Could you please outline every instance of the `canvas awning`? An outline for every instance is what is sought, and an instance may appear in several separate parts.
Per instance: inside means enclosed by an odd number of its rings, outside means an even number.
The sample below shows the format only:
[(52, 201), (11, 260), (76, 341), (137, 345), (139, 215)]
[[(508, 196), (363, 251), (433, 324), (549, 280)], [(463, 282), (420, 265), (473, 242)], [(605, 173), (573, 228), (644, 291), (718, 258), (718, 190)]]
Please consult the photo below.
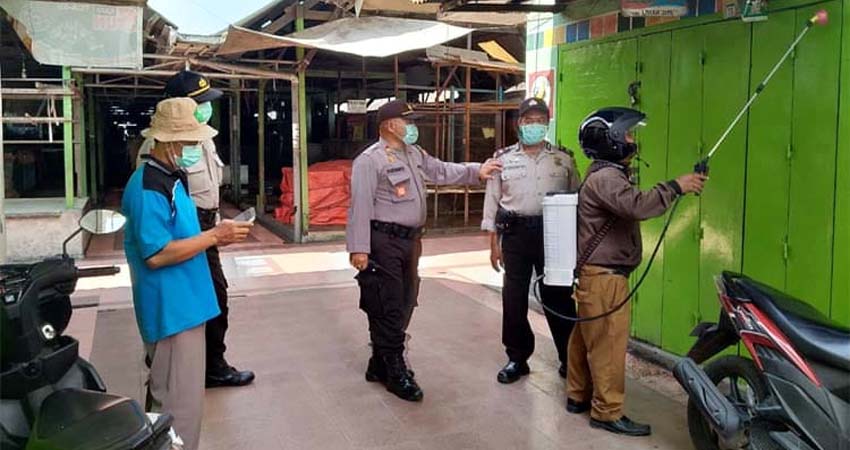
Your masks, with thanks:
[(138, 69), (142, 67), (143, 11), (142, 6), (124, 6), (144, 4), (140, 1), (86, 1), (78, 2), (68, 1), (4, 0), (1, 5), (12, 18), (12, 26), (38, 63), (53, 65), (93, 67), (110, 67)]
[(289, 46), (298, 46), (352, 54), (365, 57), (386, 57), (409, 51), (427, 48), (453, 40), (466, 35), (474, 30), (433, 21), (373, 16), (356, 18), (352, 17), (329, 22), (300, 32), (285, 36), (278, 36), (235, 26), (230, 27), (223, 42), (215, 53), (219, 55), (238, 54), (251, 51)]

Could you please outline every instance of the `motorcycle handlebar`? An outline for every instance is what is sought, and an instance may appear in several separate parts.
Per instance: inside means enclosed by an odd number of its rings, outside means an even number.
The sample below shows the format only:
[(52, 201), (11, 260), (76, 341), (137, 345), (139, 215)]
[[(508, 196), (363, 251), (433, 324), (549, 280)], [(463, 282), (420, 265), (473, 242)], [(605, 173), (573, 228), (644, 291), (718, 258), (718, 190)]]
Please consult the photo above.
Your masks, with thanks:
[(107, 276), (111, 276), (120, 273), (120, 268), (116, 266), (108, 266), (106, 267), (97, 267), (77, 269), (77, 274), (79, 278), (94, 277)]

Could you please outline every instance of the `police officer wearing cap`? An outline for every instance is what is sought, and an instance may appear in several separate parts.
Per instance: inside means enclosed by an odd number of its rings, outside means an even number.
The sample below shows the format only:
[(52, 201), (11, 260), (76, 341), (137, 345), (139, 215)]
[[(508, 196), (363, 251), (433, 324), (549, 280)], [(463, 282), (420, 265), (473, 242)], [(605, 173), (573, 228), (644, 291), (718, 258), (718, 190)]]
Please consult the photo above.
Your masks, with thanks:
[(361, 153), (354, 161), (351, 182), (351, 199), (346, 232), (347, 249), (352, 266), (360, 271), (357, 277), (360, 288), (360, 307), (368, 316), (372, 353), (366, 372), (366, 381), (383, 383), (390, 392), (405, 400), (418, 401), (423, 398), (423, 393), (406, 364), (404, 357), (406, 330), (417, 302), (419, 288), (418, 263), (421, 252), (421, 238), (426, 220), (426, 181), (440, 185), (453, 184), (477, 185), (499, 168), (495, 162), (460, 164), (441, 162), (416, 145), (418, 129), (413, 121), (415, 117), (413, 109), (404, 101), (394, 100), (382, 106), (377, 113), (380, 139)]
[[(487, 182), (482, 229), (490, 233), (491, 261), (494, 270), (504, 269), (502, 339), (509, 361), (498, 373), (497, 380), (504, 384), (513, 383), (530, 372), (527, 361), (534, 351), (535, 338), (527, 317), (528, 313), (529, 287), (534, 273), (542, 276), (544, 261), (542, 202), (548, 192), (576, 192), (580, 185), (580, 178), (572, 152), (552, 145), (545, 140), (549, 122), (549, 110), (545, 102), (536, 98), (529, 98), (520, 105), (518, 127), (519, 142), (496, 152), (493, 157), (502, 167), (501, 176), (492, 178)], [(571, 288), (541, 285), (540, 290), (545, 314), (560, 361), (559, 375), (566, 377), (567, 346), (573, 323), (558, 317), (552, 312), (571, 317), (575, 316), (575, 305), (571, 298)]]
[[(251, 383), (256, 376), (250, 371), (240, 371), (229, 365), (224, 356), (226, 348), (225, 337), (228, 327), (228, 284), (223, 271), (218, 246), (212, 246), (207, 249), (206, 253), (221, 314), (206, 323), (206, 387), (244, 386)], [(187, 174), (189, 192), (196, 206), (201, 227), (203, 231), (214, 228), (218, 222), (223, 164), (218, 155), (213, 140), (209, 139), (201, 142), (201, 152), (188, 156), (196, 161), (184, 169)], [(208, 80), (200, 74), (192, 71), (184, 70), (169, 79), (165, 88), (165, 97), (190, 97), (198, 104), (195, 114), (196, 119), (205, 125), (210, 119), (213, 111), (212, 102), (224, 95), (221, 91), (213, 88)], [(148, 137), (140, 147), (137, 162), (138, 167), (148, 158), (155, 143), (154, 139)]]

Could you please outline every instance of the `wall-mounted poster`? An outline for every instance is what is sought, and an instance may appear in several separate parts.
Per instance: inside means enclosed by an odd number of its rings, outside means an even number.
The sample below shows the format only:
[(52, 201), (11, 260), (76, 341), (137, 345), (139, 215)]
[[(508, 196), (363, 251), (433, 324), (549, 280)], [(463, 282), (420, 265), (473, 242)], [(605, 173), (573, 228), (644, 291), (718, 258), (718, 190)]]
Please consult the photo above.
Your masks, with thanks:
[(527, 86), (527, 98), (534, 97), (544, 100), (549, 107), (550, 117), (553, 117), (554, 70), (547, 70), (545, 71), (534, 72), (529, 75)]

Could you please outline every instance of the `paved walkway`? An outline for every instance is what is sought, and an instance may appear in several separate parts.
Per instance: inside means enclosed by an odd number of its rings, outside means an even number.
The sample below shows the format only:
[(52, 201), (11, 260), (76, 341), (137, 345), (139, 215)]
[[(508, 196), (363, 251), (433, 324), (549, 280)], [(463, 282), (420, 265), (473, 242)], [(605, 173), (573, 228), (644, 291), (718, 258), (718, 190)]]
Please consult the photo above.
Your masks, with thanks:
[[(202, 444), (207, 449), (689, 449), (682, 398), (659, 393), (672, 391), (662, 371), (632, 370), (628, 384), (627, 413), (635, 419), (652, 423), (655, 433), (651, 438), (620, 438), (589, 428), (586, 416), (569, 415), (564, 411), (563, 382), (558, 376), (556, 359), (542, 315), (530, 313), (539, 348), (530, 362), (533, 374), (514, 385), (498, 385), (494, 376), (506, 359), (500, 341), (501, 317), (497, 275), (488, 267), (483, 237), (434, 238), (426, 242), (420, 303), (412, 324), (409, 359), (426, 394), (423, 402), (415, 405), (395, 398), (379, 385), (364, 382), (363, 373), (369, 353), (365, 315), (357, 309), (357, 290), (340, 245), (294, 247), (272, 255), (257, 251), (225, 254), (226, 268), (232, 284), (231, 327), (228, 336), (228, 357), (234, 365), (255, 370), (258, 378), (254, 385), (236, 389), (214, 389), (207, 392)], [(113, 391), (140, 399), (143, 375), (140, 342), (124, 276), (82, 282), (74, 302), (93, 306), (76, 310), (71, 334), (81, 337), (83, 352), (89, 354)]]

